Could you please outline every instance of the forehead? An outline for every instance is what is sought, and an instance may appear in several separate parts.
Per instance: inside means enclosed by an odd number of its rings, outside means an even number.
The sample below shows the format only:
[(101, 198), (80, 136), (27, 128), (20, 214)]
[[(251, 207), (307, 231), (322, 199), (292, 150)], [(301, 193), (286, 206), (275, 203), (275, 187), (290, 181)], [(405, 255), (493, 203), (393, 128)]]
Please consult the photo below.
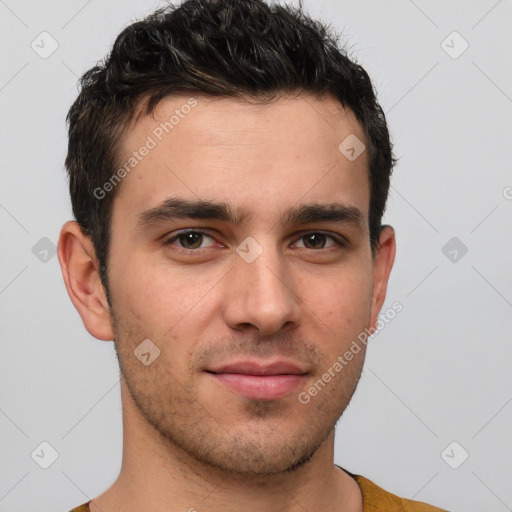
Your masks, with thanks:
[(287, 96), (265, 103), (257, 103), (236, 99), (181, 94), (167, 97), (160, 101), (151, 115), (136, 115), (121, 140), (120, 168), (130, 160), (135, 164), (126, 175), (117, 191), (115, 201), (120, 204), (130, 203), (130, 210), (139, 212), (157, 205), (171, 195), (199, 199), (214, 198), (232, 204), (252, 204), (275, 211), (279, 205), (290, 207), (304, 196), (311, 202), (331, 201), (360, 202), (356, 206), (365, 211), (369, 194), (366, 151), (352, 161), (340, 150), (340, 145), (354, 137), (363, 144), (364, 134), (360, 124), (351, 110), (345, 108), (331, 95), (320, 98), (311, 95)]
[[(361, 125), (350, 108), (343, 107), (339, 101), (330, 94), (319, 97), (307, 93), (292, 95), (286, 95), (270, 101), (260, 102), (253, 98), (242, 99), (221, 97), (217, 98), (200, 94), (177, 94), (161, 99), (149, 116), (141, 113), (148, 100), (144, 100), (137, 105), (134, 116), (121, 140), (121, 151), (128, 154), (139, 146), (148, 135), (158, 143), (171, 144), (179, 139), (188, 138), (188, 142), (200, 145), (229, 144), (236, 145), (238, 141), (257, 138), (259, 141), (274, 142), (283, 146), (302, 144), (305, 137), (313, 143), (319, 138), (326, 143), (336, 141), (350, 134), (356, 135), (360, 140), (364, 140), (364, 135)], [(296, 137), (299, 130), (302, 137)]]

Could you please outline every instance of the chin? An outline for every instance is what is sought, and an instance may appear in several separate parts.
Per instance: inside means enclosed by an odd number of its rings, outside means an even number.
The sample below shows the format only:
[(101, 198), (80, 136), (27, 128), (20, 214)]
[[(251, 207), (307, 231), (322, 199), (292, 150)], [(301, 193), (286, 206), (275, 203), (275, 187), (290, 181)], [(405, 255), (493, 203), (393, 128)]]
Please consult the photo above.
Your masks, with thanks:
[(189, 450), (182, 446), (190, 455), (203, 464), (234, 476), (249, 476), (263, 483), (279, 475), (296, 471), (312, 459), (314, 455), (333, 430), (334, 426), (321, 433), (319, 432), (312, 438), (313, 432), (297, 432), (291, 436), (284, 432), (279, 432), (283, 438), (279, 440), (269, 432), (254, 439), (248, 437), (247, 432), (236, 434), (230, 438), (218, 439), (216, 443), (203, 443), (201, 447), (195, 447)]

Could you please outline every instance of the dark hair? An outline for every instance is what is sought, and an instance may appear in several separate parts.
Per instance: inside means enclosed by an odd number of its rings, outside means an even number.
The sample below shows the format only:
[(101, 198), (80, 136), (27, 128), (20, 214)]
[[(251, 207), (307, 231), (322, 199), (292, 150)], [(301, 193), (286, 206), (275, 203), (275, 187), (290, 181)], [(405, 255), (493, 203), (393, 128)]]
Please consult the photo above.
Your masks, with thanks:
[(348, 57), (347, 52), (338, 46), (338, 35), (332, 33), (329, 27), (303, 13), (302, 6), (267, 5), (263, 0), (187, 0), (178, 7), (170, 4), (157, 10), (145, 18), (126, 27), (117, 37), (109, 55), (81, 77), (79, 95), (68, 112), (69, 142), (65, 164), (68, 174), (73, 213), (84, 234), (91, 238), (99, 264), (100, 277), (109, 298), (107, 274), (112, 203), (116, 190), (99, 200), (94, 192), (111, 178), (119, 164), (120, 140), (127, 125), (134, 116), (138, 104), (145, 104), (145, 114), (151, 114), (160, 99), (175, 93), (193, 93), (238, 98), (266, 102), (286, 94), (308, 92), (317, 95), (332, 94), (344, 107), (349, 106), (363, 127), (369, 166), (370, 200), (369, 216), (370, 242), (374, 254), (378, 241), (389, 188), (390, 175), (396, 162), (383, 110), (378, 103), (370, 78), (364, 69)]

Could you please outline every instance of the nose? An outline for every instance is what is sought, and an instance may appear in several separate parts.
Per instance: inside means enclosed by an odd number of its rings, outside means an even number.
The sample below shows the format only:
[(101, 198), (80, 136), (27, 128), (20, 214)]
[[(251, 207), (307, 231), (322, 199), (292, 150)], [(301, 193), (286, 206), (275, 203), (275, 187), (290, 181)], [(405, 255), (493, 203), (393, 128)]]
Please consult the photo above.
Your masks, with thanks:
[(283, 329), (294, 329), (300, 325), (301, 317), (300, 301), (296, 283), (292, 274), (286, 266), (286, 262), (276, 249), (265, 247), (260, 255), (253, 262), (249, 262), (235, 254), (234, 267), (231, 271), (227, 283), (226, 300), (224, 308), (225, 321), (232, 329), (240, 331), (256, 327), (261, 337), (273, 335)]

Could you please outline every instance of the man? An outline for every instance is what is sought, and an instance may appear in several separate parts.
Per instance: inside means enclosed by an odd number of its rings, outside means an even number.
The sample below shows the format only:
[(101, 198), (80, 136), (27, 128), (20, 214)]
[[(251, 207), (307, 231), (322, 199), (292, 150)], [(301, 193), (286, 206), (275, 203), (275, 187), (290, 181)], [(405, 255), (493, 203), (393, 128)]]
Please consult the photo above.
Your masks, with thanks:
[(66, 164), (75, 219), (63, 225), (57, 250), (66, 288), (90, 335), (102, 340), (114, 340), (120, 366), (123, 419), (123, 461), (119, 477), (109, 489), (73, 512), (156, 511), (330, 511), (432, 511), (441, 509), (398, 497), (333, 463), (335, 426), (357, 387), (367, 346), (359, 334), (375, 330), (395, 255), (394, 229), (381, 225), (394, 159), (387, 126), (366, 71), (347, 57), (322, 25), (290, 7), (268, 6), (260, 0), (189, 0), (177, 8), (169, 5), (125, 29), (118, 37), (108, 58), (82, 76), (80, 95), (69, 111), (69, 147)]

